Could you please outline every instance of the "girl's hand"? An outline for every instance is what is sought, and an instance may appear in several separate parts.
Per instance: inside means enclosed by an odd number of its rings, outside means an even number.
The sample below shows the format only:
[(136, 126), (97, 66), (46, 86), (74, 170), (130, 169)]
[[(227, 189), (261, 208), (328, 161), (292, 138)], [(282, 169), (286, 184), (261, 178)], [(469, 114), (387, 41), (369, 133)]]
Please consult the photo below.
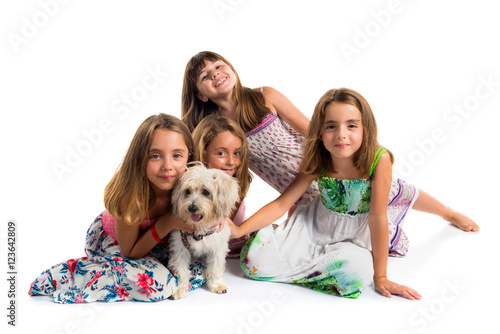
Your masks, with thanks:
[(411, 300), (421, 300), (421, 295), (417, 291), (413, 289), (396, 283), (389, 280), (385, 277), (374, 279), (375, 289), (386, 297), (391, 298), (392, 294), (400, 295), (405, 297)]
[[(221, 232), (222, 231), (224, 227), (227, 222), (231, 221), (231, 219), (230, 218), (226, 218), (222, 220), (219, 223), (219, 227), (217, 231), (217, 233)], [(212, 227), (216, 227), (215, 225)]]
[(227, 219), (227, 222), (230, 228), (231, 232), (230, 239), (236, 239), (241, 237), (241, 235), (240, 228), (234, 224), (232, 220), (231, 219)]
[(194, 228), (192, 226), (188, 225), (187, 224), (185, 220), (171, 213), (166, 213), (168, 214), (163, 215), (157, 223), (157, 224), (168, 225), (167, 229), (168, 233), (173, 230), (182, 230), (188, 232), (194, 232)]

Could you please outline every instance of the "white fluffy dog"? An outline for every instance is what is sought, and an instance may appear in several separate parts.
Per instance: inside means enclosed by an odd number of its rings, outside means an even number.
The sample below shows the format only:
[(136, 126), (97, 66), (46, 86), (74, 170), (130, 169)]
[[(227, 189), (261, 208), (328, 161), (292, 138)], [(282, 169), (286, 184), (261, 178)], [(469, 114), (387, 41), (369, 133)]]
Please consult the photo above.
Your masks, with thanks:
[(207, 169), (203, 164), (199, 163), (189, 167), (185, 173), (181, 176), (173, 191), (172, 202), (174, 214), (187, 220), (187, 224), (196, 228), (194, 233), (176, 230), (170, 234), (169, 249), (171, 254), (169, 264), (170, 268), (179, 278), (179, 289), (173, 294), (172, 299), (186, 298), (191, 274), (189, 267), (192, 259), (206, 254), (206, 279), (210, 291), (216, 293), (226, 293), (227, 289), (223, 277), (225, 266), (225, 258), (228, 252), (228, 242), (230, 235), (230, 228), (226, 223), (222, 230), (218, 232), (221, 222), (231, 215), (239, 196), (239, 187), (236, 179), (217, 169)]

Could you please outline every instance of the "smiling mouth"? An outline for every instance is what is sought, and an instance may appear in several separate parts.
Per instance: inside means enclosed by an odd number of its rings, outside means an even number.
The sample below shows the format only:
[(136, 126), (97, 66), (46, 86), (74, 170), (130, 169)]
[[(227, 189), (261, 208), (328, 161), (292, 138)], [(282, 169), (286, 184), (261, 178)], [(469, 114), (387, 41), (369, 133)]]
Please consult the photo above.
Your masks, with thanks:
[(233, 170), (222, 170), (223, 172), (232, 177), (235, 176), (235, 171)]
[(170, 181), (174, 179), (174, 176), (160, 176), (160, 178), (166, 181)]
[(340, 149), (344, 149), (348, 147), (350, 145), (346, 144), (338, 144), (334, 146)]
[(227, 80), (227, 77), (223, 77), (225, 78), (221, 78), (216, 84), (215, 87), (217, 87), (222, 84)]

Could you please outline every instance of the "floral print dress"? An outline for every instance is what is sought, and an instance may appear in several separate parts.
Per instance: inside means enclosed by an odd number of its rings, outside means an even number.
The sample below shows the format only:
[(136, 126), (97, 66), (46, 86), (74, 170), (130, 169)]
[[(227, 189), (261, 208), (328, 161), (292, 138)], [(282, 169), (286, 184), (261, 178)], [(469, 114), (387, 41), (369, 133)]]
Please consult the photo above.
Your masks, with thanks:
[[(178, 277), (167, 270), (168, 260), (167, 246), (163, 244), (159, 244), (145, 257), (138, 259), (131, 259), (123, 256), (117, 242), (114, 227), (114, 218), (105, 210), (95, 220), (88, 230), (86, 237), (85, 250), (87, 256), (60, 263), (44, 271), (30, 286), (29, 294), (33, 296), (40, 295), (52, 296), (55, 303), (85, 303), (99, 301), (111, 302), (128, 300), (132, 301), (155, 302), (169, 298), (176, 290), (178, 286)], [(202, 261), (197, 261), (191, 265), (192, 276), (190, 280), (190, 290), (194, 290), (203, 284), (205, 280), (203, 272), (205, 267)], [(146, 230), (158, 220), (144, 220), (140, 227), (141, 232)]]
[[(363, 289), (373, 281), (373, 265), (368, 217), (370, 203), (372, 175), (367, 179), (346, 180), (333, 178), (322, 175), (318, 180), (320, 195), (310, 205), (299, 206), (292, 216), (279, 225), (270, 225), (260, 230), (247, 243), (242, 251), (240, 259), (242, 269), (247, 277), (259, 280), (301, 284), (315, 290), (344, 297), (357, 298)], [(388, 215), (390, 240), (389, 253), (394, 256), (404, 256), (408, 249), (408, 240), (401, 228), (404, 218), (418, 196), (418, 189), (396, 178), (392, 183), (388, 204)]]

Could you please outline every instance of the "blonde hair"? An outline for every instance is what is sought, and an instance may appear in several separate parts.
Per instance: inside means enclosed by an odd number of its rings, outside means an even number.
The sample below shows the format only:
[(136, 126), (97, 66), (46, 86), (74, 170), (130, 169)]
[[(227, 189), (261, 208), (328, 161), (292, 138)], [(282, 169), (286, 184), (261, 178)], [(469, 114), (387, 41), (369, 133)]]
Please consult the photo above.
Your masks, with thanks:
[(240, 201), (246, 196), (252, 180), (252, 176), (248, 167), (248, 161), (249, 157), (248, 146), (245, 135), (243, 131), (236, 122), (226, 117), (218, 115), (209, 115), (200, 122), (192, 134), (195, 145), (195, 156), (194, 160), (202, 161), (205, 165), (207, 164), (206, 149), (212, 140), (218, 135), (224, 132), (229, 132), (241, 140), (241, 154), (240, 159), (241, 163), (235, 176), (240, 186)]
[(249, 88), (242, 86), (241, 82), (237, 73), (233, 66), (219, 54), (208, 51), (203, 51), (192, 57), (186, 65), (183, 82), (181, 107), (182, 105), (182, 119), (192, 132), (207, 115), (218, 113), (219, 106), (212, 101), (202, 102), (197, 96), (198, 90), (196, 84), (200, 73), (205, 66), (205, 61), (214, 62), (220, 60), (229, 66), (236, 76), (236, 82), (232, 94), (232, 100), (236, 107), (236, 123), (246, 132), (250, 131), (260, 124), (262, 120), (271, 111), (266, 106), (261, 94)]
[[(308, 131), (306, 144), (303, 161), (307, 162), (300, 165), (300, 172), (307, 174), (316, 174), (320, 173), (323, 167), (328, 171), (335, 172), (335, 167), (333, 164), (330, 154), (326, 149), (322, 141), (322, 131), (325, 118), (325, 111), (328, 105), (332, 103), (341, 103), (353, 105), (360, 111), (362, 119), (363, 135), (361, 147), (354, 154), (353, 161), (356, 168), (360, 173), (363, 178), (369, 177), (372, 163), (376, 151), (380, 146), (377, 140), (377, 128), (376, 121), (370, 106), (364, 97), (355, 91), (347, 88), (340, 88), (327, 91), (320, 99), (315, 107)], [(389, 152), (392, 164), (394, 161), (393, 153)]]
[(175, 117), (162, 113), (149, 117), (139, 126), (132, 140), (125, 156), (121, 164), (106, 187), (104, 194), (104, 203), (105, 207), (110, 214), (130, 225), (142, 221), (148, 213), (148, 210), (154, 205), (156, 198), (148, 179), (146, 171), (148, 159), (148, 153), (156, 129), (164, 129), (177, 132), (181, 134), (189, 151), (188, 163), (192, 157), (193, 147), (193, 143), (191, 135), (185, 124)]

